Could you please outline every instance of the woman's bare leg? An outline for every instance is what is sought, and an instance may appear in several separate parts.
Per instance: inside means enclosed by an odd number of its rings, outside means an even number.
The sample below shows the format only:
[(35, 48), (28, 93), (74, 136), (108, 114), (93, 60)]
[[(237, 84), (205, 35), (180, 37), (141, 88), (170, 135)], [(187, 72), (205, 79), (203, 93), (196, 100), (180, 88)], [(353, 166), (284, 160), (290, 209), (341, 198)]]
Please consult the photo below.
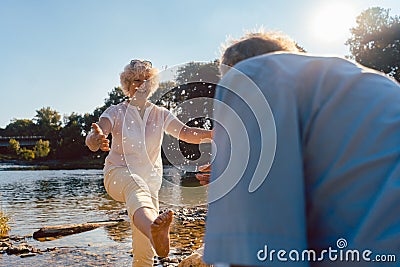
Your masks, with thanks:
[(134, 214), (133, 222), (136, 227), (144, 234), (148, 237), (152, 244), (158, 256), (163, 257), (169, 256), (168, 255), (170, 247), (169, 242), (169, 228), (172, 221), (173, 215), (173, 211), (167, 211), (159, 215), (158, 215), (156, 210), (146, 207), (142, 207), (137, 210)]

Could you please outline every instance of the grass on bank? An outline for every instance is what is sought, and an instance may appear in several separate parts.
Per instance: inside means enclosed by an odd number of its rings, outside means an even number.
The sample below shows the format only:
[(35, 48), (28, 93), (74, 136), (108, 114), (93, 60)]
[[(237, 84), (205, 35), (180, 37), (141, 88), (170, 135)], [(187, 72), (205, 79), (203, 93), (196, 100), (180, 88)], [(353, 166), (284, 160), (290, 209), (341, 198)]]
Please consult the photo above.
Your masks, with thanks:
[(0, 210), (0, 237), (7, 236), (8, 233), (11, 229), (8, 223), (10, 221), (10, 217), (6, 215), (3, 211)]

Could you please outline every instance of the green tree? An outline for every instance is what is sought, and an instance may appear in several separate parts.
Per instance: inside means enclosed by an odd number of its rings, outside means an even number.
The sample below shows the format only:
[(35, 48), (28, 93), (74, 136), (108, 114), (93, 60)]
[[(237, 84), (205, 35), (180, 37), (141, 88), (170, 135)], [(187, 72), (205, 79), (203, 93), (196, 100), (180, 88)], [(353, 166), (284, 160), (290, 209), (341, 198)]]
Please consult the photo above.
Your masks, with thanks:
[[(176, 83), (173, 81), (167, 81), (163, 82), (160, 82), (158, 89), (157, 89), (149, 99), (152, 103), (157, 104), (159, 104), (164, 95), (168, 93), (171, 90), (176, 87)], [(161, 103), (165, 105), (166, 102)], [(164, 100), (165, 102), (165, 99)]]
[(13, 154), (18, 155), (20, 150), (20, 144), (17, 140), (13, 139), (10, 139), (9, 141), (8, 150)]
[(176, 73), (175, 81), (168, 81), (164, 83), (160, 83), (160, 87), (155, 97), (152, 97), (152, 101), (158, 105), (166, 107), (168, 109), (175, 108), (178, 104), (183, 102), (183, 101), (198, 97), (207, 97), (212, 98), (214, 95), (214, 89), (220, 78), (219, 73), (219, 60), (215, 60), (207, 63), (203, 62), (190, 62), (179, 68)]
[(178, 85), (193, 82), (199, 82), (218, 83), (219, 79), (219, 63), (217, 59), (213, 61), (208, 63), (196, 62), (191, 62), (186, 64), (178, 69), (175, 80)]
[(10, 219), (10, 217), (5, 214), (1, 209), (0, 212), (0, 237), (8, 236), (7, 235), (8, 233), (11, 229), (8, 223)]
[(128, 99), (128, 97), (124, 95), (123, 90), (119, 87), (115, 87), (112, 91), (108, 93), (108, 97), (104, 101), (104, 105), (95, 109), (91, 117), (92, 121), (93, 122), (97, 122), (100, 116), (106, 109), (112, 105), (115, 105), (123, 101)]
[(41, 130), (48, 128), (55, 129), (59, 129), (61, 125), (61, 116), (57, 111), (53, 110), (49, 107), (44, 107), (39, 110), (36, 111), (36, 117), (35, 115), (37, 125), (43, 129)]
[(390, 9), (386, 9), (378, 7), (372, 7), (362, 12), (356, 19), (357, 26), (350, 29), (352, 36), (344, 43), (349, 46), (351, 54), (350, 58), (365, 66), (381, 71), (393, 77), (398, 81), (400, 81), (400, 20), (399, 16), (390, 17), (389, 13)]
[(57, 153), (57, 157), (63, 159), (70, 159), (79, 158), (86, 154), (85, 144), (84, 140), (83, 131), (84, 133), (84, 128), (82, 124), (83, 120), (82, 116), (76, 113), (72, 113), (72, 114), (64, 118), (64, 122), (65, 126), (61, 129), (60, 134), (60, 140), (59, 149)]
[(49, 141), (44, 141), (41, 139), (38, 141), (37, 141), (33, 150), (35, 155), (35, 158), (42, 158), (47, 157), (50, 152), (50, 145)]
[(22, 148), (20, 149), (18, 154), (21, 159), (26, 160), (30, 160), (28, 161), (35, 159), (35, 152), (32, 150), (26, 148)]
[(93, 122), (97, 122), (99, 118), (94, 115), (89, 113), (85, 113), (81, 118), (81, 121), (82, 129), (86, 136), (91, 130), (91, 126)]
[(124, 95), (124, 94), (121, 88), (119, 87), (114, 87), (112, 91), (108, 93), (108, 98), (106, 98), (104, 104), (105, 102), (104, 107), (107, 108), (112, 105), (115, 105), (127, 99), (128, 99), (128, 97)]
[(36, 124), (31, 120), (27, 119), (13, 119), (6, 127), (2, 133), (6, 136), (31, 136), (38, 135), (38, 128)]
[(54, 110), (49, 107), (44, 107), (36, 111), (36, 114), (35, 118), (38, 129), (39, 134), (46, 137), (47, 140), (49, 140), (51, 147), (51, 151), (55, 153), (58, 147), (59, 143), (59, 135), (61, 128), (61, 116), (58, 112)]
[[(82, 137), (82, 145), (81, 147), (85, 150), (82, 153), (93, 155), (96, 157), (100, 157), (104, 158), (107, 153), (99, 150), (96, 154), (91, 153), (86, 147), (85, 149), (84, 140), (85, 136), (90, 132), (92, 123), (97, 122), (102, 114), (106, 109), (112, 105), (115, 105), (123, 101), (128, 99), (128, 97), (124, 95), (123, 90), (119, 87), (114, 87), (112, 91), (108, 93), (108, 97), (104, 101), (104, 105), (95, 109), (91, 114), (87, 113), (81, 116), (80, 123), (83, 136)], [(63, 134), (65, 135), (65, 130)], [(62, 142), (65, 143), (65, 140)], [(77, 140), (79, 139), (74, 139)]]
[(303, 53), (307, 53), (307, 50), (303, 47), (297, 43), (295, 43), (296, 48), (301, 52)]

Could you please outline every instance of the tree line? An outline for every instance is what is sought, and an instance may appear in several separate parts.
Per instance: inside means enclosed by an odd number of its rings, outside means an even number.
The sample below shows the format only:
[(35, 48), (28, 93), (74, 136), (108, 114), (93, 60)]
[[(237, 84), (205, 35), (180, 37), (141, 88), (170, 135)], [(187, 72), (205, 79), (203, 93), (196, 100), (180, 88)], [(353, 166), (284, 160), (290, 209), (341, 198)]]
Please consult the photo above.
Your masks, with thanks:
[(362, 65), (385, 73), (400, 82), (400, 18), (398, 15), (390, 16), (390, 9), (386, 9), (378, 7), (372, 7), (362, 12), (356, 19), (356, 26), (350, 29), (351, 36), (344, 44), (349, 46), (349, 49), (351, 54), (349, 57)]
[[(4, 129), (0, 129), (0, 136), (45, 136), (48, 143), (43, 140), (32, 152), (28, 152), (14, 143), (9, 145), (16, 154), (36, 153), (37, 157), (47, 157), (59, 159), (72, 159), (93, 154), (85, 147), (84, 142), (85, 136), (91, 129), (92, 122), (97, 122), (101, 114), (111, 105), (119, 103), (126, 99), (120, 87), (114, 87), (109, 93), (102, 106), (96, 108), (92, 113), (78, 114), (74, 112), (62, 118), (58, 112), (50, 107), (44, 107), (36, 111), (34, 119), (14, 119)], [(350, 29), (351, 36), (345, 43), (349, 48), (350, 53), (347, 57), (363, 65), (385, 73), (400, 82), (400, 16), (390, 16), (390, 10), (378, 7), (373, 7), (365, 10), (356, 18), (356, 26)], [(174, 108), (179, 103), (188, 99), (200, 96), (213, 97), (215, 84), (219, 81), (218, 60), (207, 63), (201, 63), (191, 62), (178, 69), (175, 80), (161, 83), (159, 88), (150, 100), (159, 105), (164, 106), (169, 109)], [(203, 80), (214, 86), (202, 86), (198, 82)], [(104, 152), (98, 152), (95, 156), (99, 157), (104, 156)], [(200, 88), (195, 92), (190, 88)], [(206, 123), (203, 118), (202, 124)]]
[[(6, 137), (23, 136), (44, 136), (46, 140), (39, 140), (32, 150), (25, 147), (21, 147), (17, 140), (11, 139), (9, 145), (8, 152), (26, 160), (47, 158), (50, 159), (77, 159), (85, 156), (100, 157), (104, 157), (106, 153), (99, 151), (94, 154), (85, 147), (85, 137), (91, 130), (91, 124), (98, 121), (101, 114), (109, 107), (117, 104), (127, 99), (120, 87), (114, 87), (109, 93), (102, 106), (98, 107), (91, 113), (79, 114), (74, 112), (62, 118), (60, 113), (50, 107), (44, 107), (36, 111), (36, 116), (32, 119), (13, 119), (4, 129), (0, 129), (0, 136)], [(192, 82), (203, 79), (214, 83), (218, 83), (218, 61), (213, 61), (208, 63), (198, 63), (192, 62), (179, 68), (174, 81), (169, 81), (160, 83), (159, 88), (149, 100), (156, 104), (170, 109), (176, 106), (178, 102), (181, 102), (191, 98), (202, 96), (214, 97), (214, 85), (211, 89)], [(178, 85), (186, 83), (193, 88), (199, 88), (193, 91), (193, 89)]]

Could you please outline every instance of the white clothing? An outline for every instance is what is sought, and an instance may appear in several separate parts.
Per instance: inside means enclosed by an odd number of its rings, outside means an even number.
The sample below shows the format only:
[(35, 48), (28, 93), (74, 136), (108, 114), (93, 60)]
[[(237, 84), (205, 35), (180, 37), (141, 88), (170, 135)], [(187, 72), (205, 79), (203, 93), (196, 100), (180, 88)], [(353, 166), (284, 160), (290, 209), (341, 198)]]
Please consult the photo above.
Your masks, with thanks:
[(147, 107), (144, 113), (143, 119), (141, 118), (137, 107), (129, 104), (127, 100), (117, 105), (110, 106), (100, 117), (106, 118), (111, 122), (112, 128), (111, 132), (112, 136), (111, 150), (106, 158), (104, 170), (105, 174), (115, 167), (127, 167), (131, 172), (143, 178), (151, 188), (152, 193), (158, 191), (161, 185), (163, 169), (161, 155), (161, 148), (164, 132), (171, 133), (167, 130), (174, 131), (174, 129), (169, 129), (168, 126), (173, 120), (178, 120), (170, 111), (164, 108), (151, 104)]
[[(105, 176), (104, 185), (108, 194), (115, 200), (126, 203), (129, 217), (132, 218), (134, 213), (138, 208), (145, 207), (155, 209), (158, 213), (159, 205), (157, 196), (152, 195), (142, 178), (130, 172), (127, 167), (114, 167)], [(156, 254), (148, 237), (138, 230), (131, 219), (132, 239), (132, 248), (133, 256), (132, 267), (148, 267), (153, 265), (153, 259)]]
[[(111, 123), (112, 128), (111, 130), (112, 138), (111, 149), (105, 161), (104, 174), (104, 185), (108, 194), (114, 199), (118, 201), (125, 202), (129, 217), (132, 219), (136, 210), (143, 207), (154, 209), (158, 212), (158, 192), (161, 186), (163, 169), (161, 155), (161, 148), (164, 132), (177, 136), (177, 130), (175, 127), (182, 124), (171, 112), (164, 108), (151, 104), (146, 109), (142, 120), (137, 108), (126, 101), (110, 107), (101, 115), (101, 118), (107, 118)], [(155, 254), (149, 239), (135, 227), (131, 219), (133, 257), (132, 267), (145, 267), (152, 266)], [(178, 122), (173, 124), (169, 127), (172, 121)]]

